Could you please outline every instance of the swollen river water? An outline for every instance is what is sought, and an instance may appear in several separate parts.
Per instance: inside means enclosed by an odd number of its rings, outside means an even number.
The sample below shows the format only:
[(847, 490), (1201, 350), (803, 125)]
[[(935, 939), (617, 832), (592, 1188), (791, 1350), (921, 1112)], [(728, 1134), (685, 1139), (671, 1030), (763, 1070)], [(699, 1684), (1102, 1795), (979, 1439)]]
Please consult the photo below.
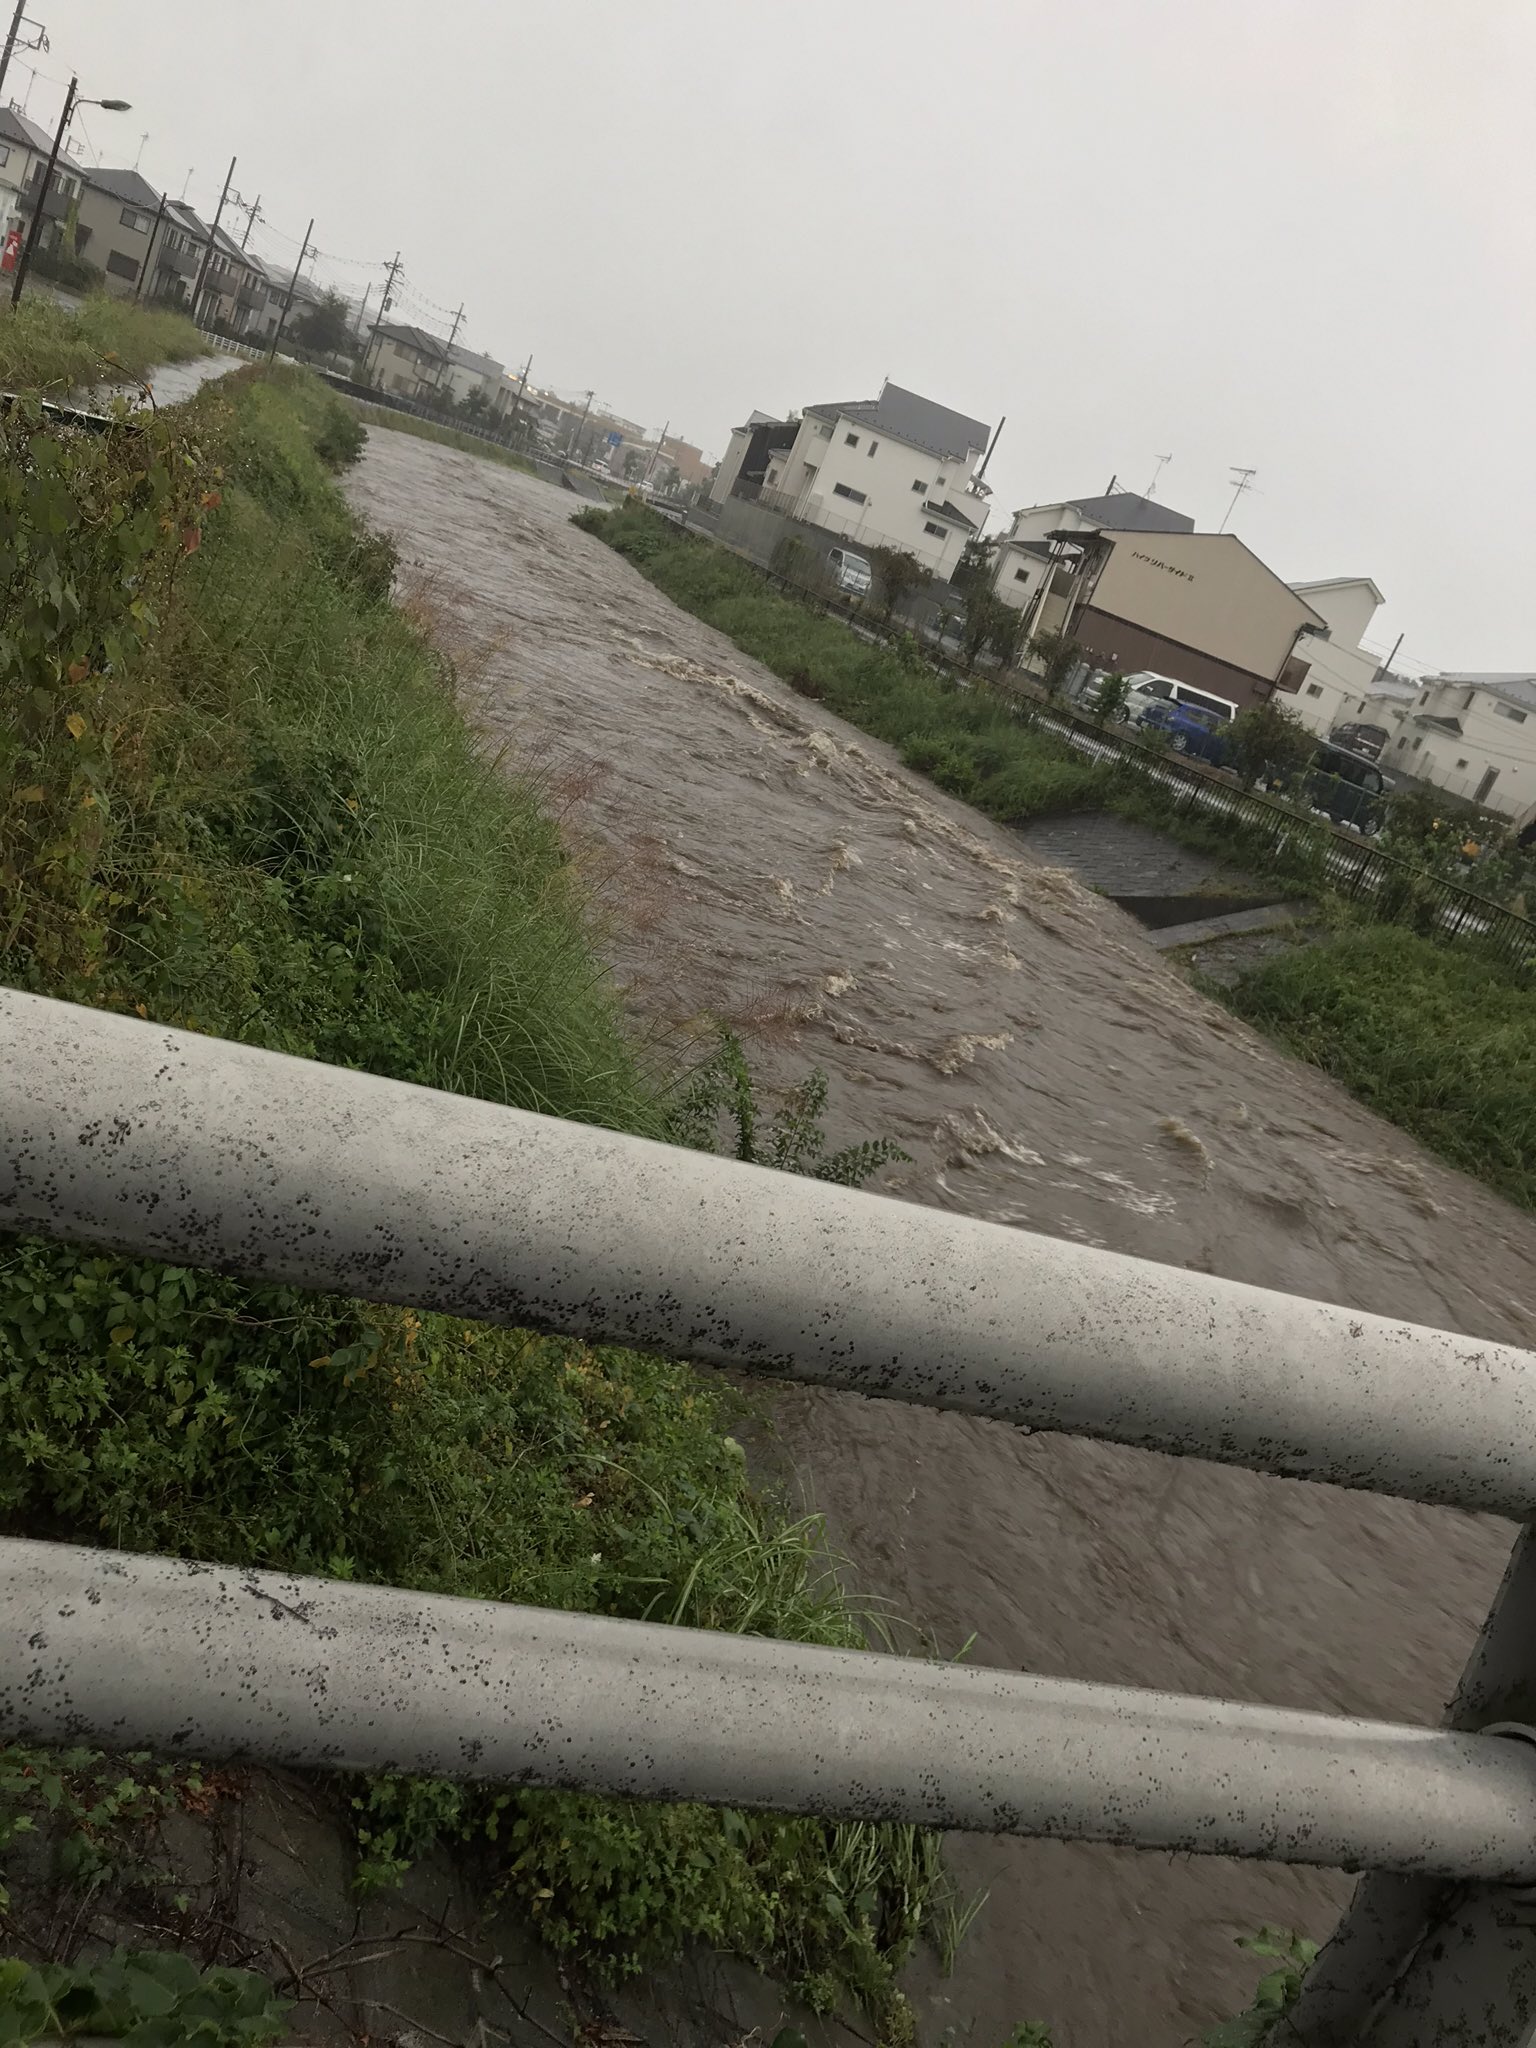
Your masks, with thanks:
[[(881, 1182), (902, 1198), (1190, 1268), (1525, 1345), (1536, 1344), (1536, 1226), (1192, 991), (1120, 913), (900, 767), (889, 750), (825, 714), (664, 598), (609, 549), (568, 526), (572, 496), (517, 472), (400, 434), (374, 432), (351, 491), (360, 510), (397, 537), (411, 589), (466, 675), (468, 706), (490, 737), (539, 770), (610, 916), (606, 949), (642, 1027), (679, 1040), (710, 1012), (736, 1023), (770, 1083), (828, 1070), (832, 1142), (893, 1134), (913, 1157)], [(1502, 1572), (1513, 1530), (1494, 1521), (844, 1395), (786, 1389), (775, 1408), (785, 1467), (869, 1588), (980, 1664), (1395, 1719), (1436, 1720)], [(918, 1970), (913, 1988), (924, 2037), (994, 2047), (1020, 2019), (1051, 2021), (1059, 2048), (1173, 2048), (1246, 2001), (1259, 1970), (1231, 1944), (1266, 1920), (1325, 1935), (1351, 1883), (1329, 1874), (1057, 1844), (957, 1838), (951, 1850), (960, 1883), (991, 1892), (950, 1981)]]

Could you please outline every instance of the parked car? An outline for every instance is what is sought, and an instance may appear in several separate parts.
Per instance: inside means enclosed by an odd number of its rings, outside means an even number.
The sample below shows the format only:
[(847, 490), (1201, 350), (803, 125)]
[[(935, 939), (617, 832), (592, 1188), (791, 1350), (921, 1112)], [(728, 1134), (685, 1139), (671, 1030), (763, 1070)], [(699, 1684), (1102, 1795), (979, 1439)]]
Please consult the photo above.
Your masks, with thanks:
[(1330, 743), (1372, 761), (1379, 760), (1389, 738), (1388, 730), (1375, 725), (1363, 723), (1344, 723), (1328, 734)]
[(1313, 807), (1329, 816), (1335, 823), (1347, 825), (1362, 833), (1376, 832), (1384, 820), (1386, 798), (1394, 786), (1370, 757), (1328, 741), (1320, 744), (1303, 777), (1303, 791)]
[(1171, 749), (1218, 766), (1224, 765), (1230, 753), (1228, 721), (1215, 712), (1196, 704), (1153, 699), (1140, 713), (1135, 721), (1143, 730), (1166, 732)]
[(873, 577), (872, 566), (866, 558), (848, 549), (834, 548), (828, 554), (828, 565), (835, 588), (848, 594), (861, 597), (867, 594), (872, 587)]
[(1237, 716), (1237, 704), (1213, 693), (1197, 690), (1175, 678), (1151, 671), (1141, 671), (1128, 676), (1126, 715), (1132, 722), (1140, 722), (1143, 713), (1156, 703), (1170, 703), (1197, 708), (1213, 714), (1222, 722), (1231, 723)]

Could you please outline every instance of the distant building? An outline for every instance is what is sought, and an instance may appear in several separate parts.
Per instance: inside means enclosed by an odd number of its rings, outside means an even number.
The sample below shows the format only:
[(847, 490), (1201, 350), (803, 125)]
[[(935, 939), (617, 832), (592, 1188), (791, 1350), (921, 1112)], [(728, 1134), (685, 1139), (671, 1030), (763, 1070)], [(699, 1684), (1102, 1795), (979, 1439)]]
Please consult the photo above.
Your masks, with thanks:
[(0, 107), (0, 237), (14, 224), (22, 224), (29, 210), (23, 205), (23, 195), (35, 172), (45, 165), (51, 149), (52, 137), (14, 107)]
[(1327, 637), (1317, 636), (1308, 641), (1308, 674), (1290, 707), (1311, 730), (1325, 737), (1339, 725), (1351, 722), (1376, 723), (1367, 715), (1366, 704), (1382, 673), (1380, 657), (1362, 647), (1363, 637), (1384, 598), (1370, 577), (1355, 577), (1293, 583), (1291, 589), (1322, 616), (1328, 628)]
[(1312, 648), (1328, 626), (1323, 614), (1290, 588), (1233, 534), (1196, 532), (1192, 519), (1130, 493), (1025, 508), (1015, 515), (1010, 532), (996, 551), (995, 591), (1026, 612), (1028, 636), (1067, 633), (1095, 666), (1126, 673), (1151, 670), (1247, 706), (1278, 692), (1293, 694), (1305, 684)]
[[(762, 505), (869, 547), (885, 545), (907, 550), (936, 574), (948, 575), (956, 565), (966, 542), (980, 534), (987, 515), (988, 488), (978, 474), (991, 437), (987, 424), (887, 381), (878, 398), (809, 405), (799, 420), (771, 421), (758, 414), (734, 432), (710, 495), (716, 503), (729, 496), (756, 498)], [(753, 472), (753, 458), (764, 457), (760, 484)]]
[(418, 403), (428, 403), (449, 370), (449, 353), (445, 341), (415, 326), (383, 322), (375, 329), (365, 362), (365, 379), (397, 397)]
[(1536, 672), (1446, 672), (1425, 678), (1409, 704), (1403, 708), (1397, 733), (1382, 756), (1382, 766), (1424, 781), (1445, 792), (1512, 818), (1523, 817), (1536, 802)]

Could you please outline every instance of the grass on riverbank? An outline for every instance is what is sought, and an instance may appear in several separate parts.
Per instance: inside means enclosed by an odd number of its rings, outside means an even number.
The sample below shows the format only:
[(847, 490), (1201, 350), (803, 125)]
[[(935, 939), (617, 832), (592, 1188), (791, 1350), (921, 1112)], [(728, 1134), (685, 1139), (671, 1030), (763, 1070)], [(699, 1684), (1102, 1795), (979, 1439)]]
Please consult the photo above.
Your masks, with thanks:
[(368, 405), (365, 401), (348, 399), (349, 403), (371, 430), (376, 427), (431, 441), (532, 474), (537, 474), (535, 465), (524, 457), (495, 443), (435, 422), (397, 411), (387, 406)]
[[(664, 1095), (628, 1044), (557, 834), (533, 790), (483, 759), (458, 714), (448, 668), (390, 601), (392, 549), (357, 526), (327, 473), (361, 443), (357, 416), (305, 372), (241, 371), (133, 435), (54, 437), (22, 409), (0, 420), (0, 559), (8, 634), (0, 643), (0, 871), (7, 881), (0, 978), (10, 984), (348, 1066), (647, 1134), (665, 1129)], [(712, 1383), (674, 1362), (22, 1240), (0, 1241), (0, 1529), (828, 1643), (863, 1644), (862, 1621), (829, 1574), (815, 1523), (788, 1520), (755, 1496)], [(560, 1951), (617, 1971), (640, 1969), (703, 1939), (778, 1966), (827, 2004), (851, 1992), (880, 2013), (939, 1879), (933, 1841), (917, 1831), (386, 1780), (358, 1796), (365, 1875), (383, 1881), (437, 1839), (467, 1842)]]
[(1219, 994), (1228, 1005), (1292, 1052), (1333, 1074), (1368, 1106), (1410, 1132), (1456, 1167), (1475, 1176), (1523, 1207), (1536, 1208), (1536, 1003), (1529, 986), (1470, 950), (1450, 949), (1398, 927), (1360, 926), (1265, 963)]
[(208, 345), (184, 314), (142, 307), (103, 296), (89, 298), (73, 311), (46, 296), (24, 295), (19, 307), (0, 306), (0, 388), (56, 396), (121, 375), (138, 379), (158, 364), (188, 360), (208, 352)]

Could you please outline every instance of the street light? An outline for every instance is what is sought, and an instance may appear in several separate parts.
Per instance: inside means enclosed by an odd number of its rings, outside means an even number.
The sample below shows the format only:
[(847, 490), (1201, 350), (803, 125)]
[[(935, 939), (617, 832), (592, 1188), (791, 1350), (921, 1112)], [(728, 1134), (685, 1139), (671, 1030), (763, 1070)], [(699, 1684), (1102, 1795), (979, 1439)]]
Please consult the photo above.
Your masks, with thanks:
[(72, 76), (50, 154), (40, 184), (26, 240), (17, 264), (11, 295), (12, 306), (18, 306), (24, 282), (40, 232), (46, 203), (59, 154), (74, 113), (80, 105), (94, 105), (108, 111), (130, 111), (130, 103), (118, 98), (83, 99), (78, 96), (78, 76)]

